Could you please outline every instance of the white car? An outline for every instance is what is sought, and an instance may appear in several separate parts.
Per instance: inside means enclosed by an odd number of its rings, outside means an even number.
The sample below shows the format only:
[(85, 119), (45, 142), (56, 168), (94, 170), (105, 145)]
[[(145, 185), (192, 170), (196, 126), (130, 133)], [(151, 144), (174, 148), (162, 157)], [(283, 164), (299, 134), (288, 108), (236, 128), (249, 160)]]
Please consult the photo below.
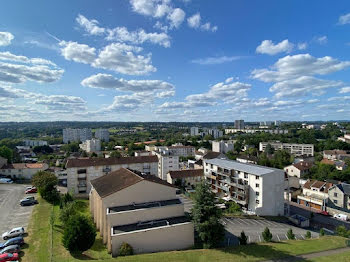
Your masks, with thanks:
[(341, 214), (335, 214), (333, 217), (340, 220), (347, 221), (348, 219), (347, 215)]
[(21, 236), (25, 233), (25, 231), (23, 227), (16, 227), (18, 228), (14, 228), (9, 231), (2, 234), (2, 238), (5, 240), (9, 239), (10, 238)]
[(7, 178), (0, 178), (0, 183), (8, 184), (12, 184), (13, 182), (11, 179)]

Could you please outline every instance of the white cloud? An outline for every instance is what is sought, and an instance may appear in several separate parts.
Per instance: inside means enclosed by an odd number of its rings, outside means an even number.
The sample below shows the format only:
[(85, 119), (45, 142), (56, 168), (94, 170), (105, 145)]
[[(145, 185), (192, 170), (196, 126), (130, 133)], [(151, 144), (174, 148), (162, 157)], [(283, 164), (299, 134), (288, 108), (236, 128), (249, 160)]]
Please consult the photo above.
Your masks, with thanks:
[(217, 31), (218, 27), (216, 26), (212, 26), (210, 22), (207, 22), (203, 24), (201, 24), (201, 17), (199, 12), (198, 12), (187, 19), (188, 26), (195, 29), (200, 29), (204, 31), (210, 31), (214, 32)]
[(293, 44), (288, 41), (288, 39), (285, 39), (279, 43), (275, 44), (270, 40), (265, 40), (256, 48), (256, 52), (258, 53), (271, 55), (275, 55), (282, 52), (286, 52), (288, 53), (292, 51), (294, 46)]
[(175, 88), (172, 84), (159, 80), (130, 80), (120, 79), (116, 78), (111, 75), (107, 74), (96, 74), (98, 75), (93, 75), (83, 80), (81, 84), (86, 87), (97, 88), (107, 88), (116, 89), (121, 91), (134, 92), (138, 93), (141, 92), (151, 92), (159, 90), (165, 91), (169, 92), (174, 90)]
[(38, 105), (42, 105), (46, 106), (49, 110), (57, 110), (67, 112), (86, 110), (86, 101), (79, 97), (63, 95), (41, 95), (41, 96), (34, 100), (33, 103)]
[(332, 97), (327, 100), (329, 101), (345, 101), (350, 100), (350, 96), (343, 96), (341, 97)]
[(8, 61), (15, 62), (31, 64), (42, 65), (49, 65), (55, 67), (57, 67), (58, 66), (54, 63), (48, 60), (40, 58), (30, 58), (23, 56), (16, 55), (11, 53), (7, 51), (8, 52), (0, 52), (0, 60), (4, 61)]
[(309, 54), (300, 54), (291, 56), (289, 55), (279, 59), (270, 69), (256, 69), (252, 71), (252, 78), (260, 80), (266, 82), (277, 82), (300, 77), (301, 76), (324, 75), (332, 73), (338, 71), (342, 70), (350, 66), (350, 61), (346, 61), (342, 62), (329, 56), (318, 58), (313, 57)]
[(92, 66), (99, 68), (108, 69), (120, 73), (130, 75), (143, 75), (151, 73), (156, 71), (156, 69), (151, 63), (151, 54), (146, 55), (148, 56), (137, 55), (134, 53), (139, 53), (143, 48), (128, 45), (121, 43), (112, 43), (104, 48), (99, 54), (97, 59), (93, 62)]
[(126, 112), (135, 111), (138, 109), (151, 102), (152, 100), (151, 98), (146, 96), (143, 94), (135, 94), (135, 93), (131, 95), (127, 95), (115, 96), (114, 99), (113, 103), (109, 106), (101, 110), (104, 111), (109, 111)]
[(64, 59), (70, 60), (81, 63), (90, 64), (95, 60), (96, 56), (96, 49), (87, 45), (69, 41), (70, 42), (62, 41), (58, 44), (62, 47), (61, 50), (61, 54), (66, 58)]
[(185, 12), (181, 9), (179, 8), (175, 8), (168, 14), (167, 18), (170, 22), (170, 28), (174, 27), (177, 28), (181, 25), (184, 20), (185, 16)]
[(344, 87), (340, 89), (339, 92), (340, 93), (350, 93), (350, 87)]
[(84, 16), (80, 14), (79, 14), (77, 18), (76, 19), (77, 22), (88, 34), (93, 35), (100, 35), (104, 33), (105, 31), (105, 29), (101, 27), (98, 26), (98, 21), (93, 19), (91, 20), (88, 19)]
[(338, 23), (341, 25), (349, 24), (350, 22), (350, 13), (343, 15), (339, 17), (339, 19)]
[(157, 93), (156, 97), (159, 98), (166, 98), (173, 97), (175, 94), (175, 90), (170, 90), (172, 91), (165, 91)]
[(202, 65), (209, 65), (220, 64), (234, 61), (244, 58), (241, 56), (223, 56), (219, 57), (209, 57), (197, 59), (192, 60), (191, 62), (194, 63)]
[(301, 42), (303, 43), (298, 43), (298, 48), (299, 50), (303, 50), (307, 49), (308, 45), (306, 42)]
[(327, 36), (323, 36), (316, 38), (316, 41), (320, 44), (322, 45), (327, 44), (328, 40)]
[(0, 32), (0, 46), (7, 46), (11, 44), (11, 42), (14, 38), (14, 36), (9, 32)]

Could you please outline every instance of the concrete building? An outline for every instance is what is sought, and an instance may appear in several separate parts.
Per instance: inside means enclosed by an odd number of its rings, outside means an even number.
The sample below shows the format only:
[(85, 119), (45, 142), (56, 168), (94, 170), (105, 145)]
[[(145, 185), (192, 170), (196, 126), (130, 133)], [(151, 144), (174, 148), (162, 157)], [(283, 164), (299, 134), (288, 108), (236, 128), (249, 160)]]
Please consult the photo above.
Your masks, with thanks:
[(257, 164), (258, 162), (258, 157), (249, 155), (238, 155), (236, 159), (236, 161), (243, 163)]
[(245, 127), (244, 120), (235, 120), (234, 128), (239, 129), (245, 129)]
[(298, 204), (303, 205), (307, 207), (312, 208), (323, 211), (327, 210), (326, 209), (326, 203), (329, 195), (328, 194), (328, 190), (334, 185), (331, 183), (322, 181), (314, 180), (308, 180), (303, 186), (302, 190), (302, 194), (297, 196), (297, 200)]
[(260, 151), (264, 152), (267, 145), (268, 144), (269, 144), (276, 150), (285, 150), (291, 154), (295, 156), (302, 156), (300, 155), (313, 156), (314, 154), (314, 145), (312, 144), (294, 144), (290, 143), (272, 142), (260, 142), (259, 145), (259, 151)]
[(331, 213), (331, 214), (346, 213), (346, 215), (349, 215), (350, 211), (350, 184), (342, 183), (340, 183), (329, 188), (328, 193), (329, 197), (327, 205), (327, 211)]
[(188, 157), (189, 156), (195, 156), (195, 147), (193, 146), (174, 145), (173, 145), (171, 146), (167, 146), (165, 150), (167, 150), (172, 154), (178, 156)]
[(284, 214), (284, 171), (279, 169), (265, 167), (256, 165), (240, 163), (236, 161), (216, 158), (211, 159), (203, 159), (204, 167), (204, 173), (207, 181), (211, 186), (212, 191), (225, 200), (232, 200), (243, 206), (257, 215), (264, 215), (275, 216)]
[(347, 153), (347, 151), (341, 150), (324, 150), (323, 152), (323, 156), (325, 159), (332, 160), (343, 160), (347, 158), (350, 158), (350, 154)]
[(167, 182), (174, 185), (177, 180), (181, 181), (181, 184), (186, 187), (193, 187), (202, 181), (204, 177), (204, 174), (203, 169), (187, 169), (185, 170), (169, 171), (167, 175)]
[(0, 170), (0, 174), (4, 175), (9, 176), (13, 179), (27, 180), (31, 180), (34, 174), (38, 172), (39, 171), (44, 171), (48, 169), (48, 164), (44, 163), (19, 163), (7, 164), (6, 160), (6, 164), (1, 167)]
[(92, 140), (87, 140), (80, 144), (79, 145), (80, 148), (88, 153), (93, 152), (97, 152), (101, 151), (101, 140), (97, 139), (90, 139)]
[(157, 156), (142, 156), (140, 157), (128, 157), (112, 158), (114, 157), (106, 158), (86, 158), (68, 159), (66, 164), (67, 176), (67, 185), (68, 191), (74, 194), (79, 194), (86, 195), (90, 190), (90, 181), (105, 174), (112, 172), (121, 168), (129, 168), (144, 173), (153, 175), (158, 177), (158, 160)]
[(273, 134), (287, 134), (288, 132), (288, 130), (280, 129), (239, 129), (233, 128), (235, 129), (225, 129), (225, 134), (236, 133), (240, 132), (243, 133), (253, 134), (259, 132), (263, 132)]
[(89, 196), (90, 206), (90, 210), (97, 228), (100, 232), (104, 242), (112, 256), (117, 256), (122, 243), (125, 242), (131, 245), (135, 254), (154, 252), (185, 249), (194, 246), (194, 229), (193, 225), (184, 213), (184, 206), (180, 199), (176, 198), (176, 188), (165, 181), (153, 176), (146, 175), (127, 169), (122, 168), (109, 174), (95, 179), (91, 181), (92, 186)]
[(191, 127), (190, 130), (190, 135), (193, 136), (198, 136), (199, 134), (199, 128), (197, 127)]
[(92, 133), (91, 129), (86, 128), (82, 129), (77, 129), (65, 128), (67, 129), (63, 129), (63, 143), (68, 144), (66, 143), (75, 142), (84, 142), (84, 141), (92, 139)]
[(167, 180), (167, 173), (170, 171), (179, 170), (179, 156), (173, 154), (168, 151), (159, 151), (155, 153), (158, 158), (158, 175), (160, 179)]
[(30, 147), (41, 146), (48, 145), (47, 141), (39, 140), (25, 140), (23, 141), (25, 146)]
[(346, 134), (342, 137), (338, 137), (338, 140), (346, 143), (350, 143), (350, 134)]
[(208, 129), (207, 132), (209, 135), (213, 136), (214, 140), (215, 139), (222, 137), (224, 135), (223, 131), (216, 129)]
[(230, 151), (233, 151), (234, 149), (234, 142), (230, 141), (224, 141), (220, 140), (222, 141), (213, 141), (212, 144), (212, 151), (215, 152), (219, 152), (225, 154)]
[(109, 133), (108, 129), (97, 129), (95, 132), (95, 138), (99, 139), (100, 140), (105, 142), (109, 142)]
[(152, 156), (153, 154), (154, 153), (144, 150), (145, 151), (139, 150), (141, 151), (136, 151), (134, 152), (134, 156)]

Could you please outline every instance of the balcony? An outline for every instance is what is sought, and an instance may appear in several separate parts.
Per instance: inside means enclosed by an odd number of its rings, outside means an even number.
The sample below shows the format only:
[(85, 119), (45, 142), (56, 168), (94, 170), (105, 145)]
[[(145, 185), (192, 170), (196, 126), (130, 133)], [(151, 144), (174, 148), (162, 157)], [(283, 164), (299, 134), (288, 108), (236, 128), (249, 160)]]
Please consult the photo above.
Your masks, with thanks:
[(80, 173), (82, 174), (78, 174), (78, 180), (85, 179), (86, 179), (87, 175), (86, 177), (86, 173)]

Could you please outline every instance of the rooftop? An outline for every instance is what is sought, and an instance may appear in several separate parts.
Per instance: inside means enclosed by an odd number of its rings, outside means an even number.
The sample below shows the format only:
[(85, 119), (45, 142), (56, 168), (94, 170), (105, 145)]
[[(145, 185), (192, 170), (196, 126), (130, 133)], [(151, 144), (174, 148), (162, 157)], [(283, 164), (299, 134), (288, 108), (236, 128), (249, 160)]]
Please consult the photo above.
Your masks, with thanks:
[(113, 229), (113, 235), (130, 232), (141, 230), (142, 230), (167, 226), (190, 222), (190, 219), (185, 216), (180, 216), (182, 217), (176, 217), (166, 218), (158, 220), (156, 220), (141, 222), (127, 225), (119, 226), (114, 226)]
[(205, 162), (211, 164), (224, 168), (229, 169), (233, 169), (239, 171), (248, 173), (261, 176), (267, 174), (272, 173), (277, 171), (281, 173), (281, 174), (285, 174), (283, 170), (261, 166), (253, 164), (243, 163), (236, 161), (232, 160), (220, 159), (217, 158), (213, 159), (205, 160)]
[(134, 203), (130, 205), (119, 206), (113, 207), (108, 209), (108, 213), (114, 213), (133, 210), (150, 208), (157, 207), (169, 206), (170, 205), (182, 204), (181, 200), (179, 199), (170, 199), (172, 200), (159, 201), (140, 203)]
[(204, 170), (202, 169), (189, 169), (185, 170), (181, 170), (173, 171), (169, 171), (170, 176), (174, 179), (184, 178), (189, 177), (193, 177), (204, 176)]
[(46, 167), (44, 163), (11, 163), (13, 164), (8, 164), (3, 166), (1, 169), (38, 169)]

